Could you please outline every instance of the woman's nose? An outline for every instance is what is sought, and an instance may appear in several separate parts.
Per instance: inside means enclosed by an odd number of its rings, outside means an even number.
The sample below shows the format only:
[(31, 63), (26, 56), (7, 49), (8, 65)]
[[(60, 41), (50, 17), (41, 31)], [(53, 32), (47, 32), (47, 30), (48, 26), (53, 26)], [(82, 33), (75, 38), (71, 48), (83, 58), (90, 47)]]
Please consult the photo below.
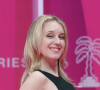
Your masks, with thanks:
[(58, 45), (60, 44), (60, 40), (59, 37), (56, 37), (54, 42), (57, 46)]

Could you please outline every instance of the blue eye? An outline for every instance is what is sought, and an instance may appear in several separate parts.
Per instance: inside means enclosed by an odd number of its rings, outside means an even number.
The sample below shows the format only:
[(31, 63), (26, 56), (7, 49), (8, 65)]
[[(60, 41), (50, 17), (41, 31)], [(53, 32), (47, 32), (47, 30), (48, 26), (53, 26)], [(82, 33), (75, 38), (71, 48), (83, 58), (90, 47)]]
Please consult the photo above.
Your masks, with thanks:
[(65, 39), (65, 37), (63, 36), (59, 36), (60, 39)]
[(46, 36), (49, 37), (51, 38), (54, 37), (54, 36), (50, 34)]

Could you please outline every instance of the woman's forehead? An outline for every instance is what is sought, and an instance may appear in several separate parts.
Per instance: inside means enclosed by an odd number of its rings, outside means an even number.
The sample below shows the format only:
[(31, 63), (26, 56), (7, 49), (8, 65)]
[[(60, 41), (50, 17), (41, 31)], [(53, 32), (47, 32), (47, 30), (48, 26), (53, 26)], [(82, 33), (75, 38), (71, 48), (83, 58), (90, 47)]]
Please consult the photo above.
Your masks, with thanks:
[(56, 31), (64, 33), (64, 31), (62, 25), (56, 21), (48, 21), (50, 22), (46, 22), (43, 28), (43, 32), (55, 32)]

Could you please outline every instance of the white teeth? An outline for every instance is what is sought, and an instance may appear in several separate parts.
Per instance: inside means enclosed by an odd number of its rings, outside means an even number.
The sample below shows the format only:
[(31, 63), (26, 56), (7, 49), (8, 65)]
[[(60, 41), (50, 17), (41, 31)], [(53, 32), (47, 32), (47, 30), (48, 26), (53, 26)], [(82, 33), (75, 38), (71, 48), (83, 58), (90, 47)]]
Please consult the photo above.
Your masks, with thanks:
[(61, 49), (55, 48), (50, 48), (53, 50), (59, 50)]
[(53, 48), (51, 49), (58, 50), (60, 49)]

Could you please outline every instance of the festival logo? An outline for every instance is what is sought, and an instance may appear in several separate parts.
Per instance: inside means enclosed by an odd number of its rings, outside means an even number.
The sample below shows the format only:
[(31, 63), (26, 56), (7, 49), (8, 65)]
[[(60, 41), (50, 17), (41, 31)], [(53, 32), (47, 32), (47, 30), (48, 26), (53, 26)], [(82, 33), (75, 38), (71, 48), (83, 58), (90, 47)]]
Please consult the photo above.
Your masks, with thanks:
[(79, 86), (86, 87), (100, 87), (100, 82), (98, 82), (98, 77), (96, 77), (96, 76), (93, 72), (93, 64), (92, 66), (93, 62), (93, 59), (99, 66), (100, 64), (100, 38), (96, 38), (93, 42), (92, 39), (90, 37), (86, 36), (83, 36), (79, 37), (76, 41), (77, 47), (76, 45), (75, 54), (77, 55), (76, 59), (76, 63), (78, 64), (82, 63), (83, 60), (87, 60), (85, 61), (86, 63), (85, 62), (86, 65), (85, 70), (85, 74), (84, 74), (82, 78), (81, 76), (81, 79), (79, 83)]
[(22, 58), (18, 57), (11, 57), (13, 58), (9, 57), (5, 58), (4, 57), (0, 57), (0, 68), (22, 68), (20, 67), (25, 68), (26, 66), (26, 65), (25, 61), (23, 57)]

